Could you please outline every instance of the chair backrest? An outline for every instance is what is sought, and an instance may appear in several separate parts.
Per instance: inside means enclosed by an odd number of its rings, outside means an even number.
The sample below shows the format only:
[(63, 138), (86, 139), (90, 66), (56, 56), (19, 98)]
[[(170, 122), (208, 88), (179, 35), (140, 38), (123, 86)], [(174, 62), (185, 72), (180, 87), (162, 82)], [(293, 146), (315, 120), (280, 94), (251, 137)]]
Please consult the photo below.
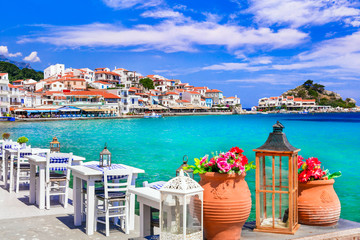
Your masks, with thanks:
[(108, 198), (110, 192), (122, 192), (126, 194), (128, 189), (131, 185), (132, 179), (132, 174), (133, 170), (131, 169), (114, 169), (108, 170), (110, 169), (105, 169), (104, 172), (104, 186), (105, 198)]
[(30, 148), (20, 149), (20, 147), (17, 151), (17, 156), (16, 160), (17, 170), (19, 172), (21, 168), (21, 165), (24, 164), (28, 164), (28, 159), (24, 157), (27, 156), (34, 154), (32, 153), (32, 149)]
[(50, 182), (50, 172), (53, 171), (61, 171), (67, 174), (67, 179), (70, 179), (70, 171), (68, 171), (68, 167), (71, 166), (73, 158), (73, 154), (71, 153), (47, 153), (46, 156), (46, 182)]

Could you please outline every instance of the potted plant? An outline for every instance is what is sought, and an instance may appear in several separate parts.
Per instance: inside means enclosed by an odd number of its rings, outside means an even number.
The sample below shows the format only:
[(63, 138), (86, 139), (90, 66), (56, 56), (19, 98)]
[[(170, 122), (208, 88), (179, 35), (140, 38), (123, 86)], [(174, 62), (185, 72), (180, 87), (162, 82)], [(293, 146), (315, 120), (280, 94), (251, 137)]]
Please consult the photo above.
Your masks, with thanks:
[(17, 139), (17, 141), (18, 143), (22, 145), (22, 148), (26, 148), (26, 143), (28, 142), (28, 138), (27, 138), (24, 136), (20, 137)]
[(203, 208), (203, 216), (205, 239), (210, 240), (214, 240), (218, 239), (225, 240), (231, 240), (240, 239), (242, 227), (248, 218), (251, 210), (251, 194), (246, 181), (245, 182), (246, 171), (256, 168), (252, 163), (248, 163), (247, 157), (243, 154), (243, 150), (233, 146), (227, 153), (222, 152), (209, 159), (208, 154), (200, 159), (195, 159), (195, 165), (189, 166), (186, 169), (193, 168), (194, 174), (198, 173), (201, 179), (199, 183), (204, 189)]
[(4, 140), (8, 140), (10, 137), (10, 133), (4, 133), (3, 132), (2, 137)]
[(341, 205), (338, 197), (333, 187), (335, 181), (334, 178), (341, 176), (341, 171), (330, 174), (328, 170), (323, 170), (321, 167), (321, 162), (317, 159), (319, 158), (311, 157), (305, 160), (302, 156), (298, 156), (298, 179), (299, 183), (298, 196), (298, 209), (299, 223), (308, 225), (327, 226), (335, 225), (339, 220), (341, 209)]

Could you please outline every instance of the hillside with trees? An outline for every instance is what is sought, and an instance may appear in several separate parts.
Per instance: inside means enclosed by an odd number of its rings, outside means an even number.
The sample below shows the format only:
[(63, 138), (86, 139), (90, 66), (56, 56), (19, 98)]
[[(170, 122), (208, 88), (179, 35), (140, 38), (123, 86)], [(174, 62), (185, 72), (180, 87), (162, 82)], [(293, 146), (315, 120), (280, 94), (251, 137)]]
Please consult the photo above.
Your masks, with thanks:
[(314, 83), (313, 80), (308, 80), (303, 84), (282, 94), (284, 96), (293, 96), (298, 98), (307, 99), (315, 99), (318, 105), (323, 105), (335, 107), (351, 108), (355, 107), (356, 101), (351, 98), (346, 98), (344, 101), (338, 93), (331, 91), (325, 90), (325, 86), (317, 83)]
[(44, 78), (44, 76), (43, 72), (39, 71), (36, 71), (32, 69), (26, 68), (21, 69), (15, 65), (11, 63), (2, 61), (0, 61), (0, 72), (9, 74), (9, 79), (10, 83), (14, 81), (14, 80), (23, 79), (33, 79), (37, 81)]

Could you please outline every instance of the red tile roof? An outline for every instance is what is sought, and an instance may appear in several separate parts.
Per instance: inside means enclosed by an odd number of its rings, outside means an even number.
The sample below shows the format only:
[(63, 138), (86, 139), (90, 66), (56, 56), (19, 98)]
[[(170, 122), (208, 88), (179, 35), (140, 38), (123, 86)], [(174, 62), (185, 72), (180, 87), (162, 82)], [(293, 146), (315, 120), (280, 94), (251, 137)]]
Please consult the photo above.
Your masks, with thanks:
[(105, 74), (117, 76), (121, 76), (121, 75), (114, 72), (102, 71), (98, 71), (94, 73), (96, 74), (100, 74), (104, 73)]
[(4, 76), (5, 75), (9, 73), (0, 73), (0, 76)]
[(222, 91), (215, 89), (211, 89), (213, 90), (207, 90), (206, 93), (215, 93), (222, 92)]
[(107, 85), (112, 85), (110, 83), (102, 81), (94, 81), (94, 83), (99, 83)]
[(294, 98), (294, 101), (302, 101), (302, 98)]
[(166, 92), (165, 96), (166, 95), (180, 95), (178, 93), (174, 92)]
[(315, 99), (307, 99), (305, 100), (305, 99), (301, 101), (303, 102), (315, 102)]

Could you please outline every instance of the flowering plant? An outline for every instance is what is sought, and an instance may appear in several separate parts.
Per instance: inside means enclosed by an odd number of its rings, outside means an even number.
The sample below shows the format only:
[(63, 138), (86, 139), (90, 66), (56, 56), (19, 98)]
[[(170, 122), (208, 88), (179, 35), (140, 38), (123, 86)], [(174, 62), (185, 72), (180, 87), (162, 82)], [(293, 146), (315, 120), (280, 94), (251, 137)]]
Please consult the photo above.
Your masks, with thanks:
[(203, 174), (207, 172), (215, 172), (231, 174), (232, 173), (242, 174), (243, 172), (248, 171), (252, 169), (255, 169), (255, 165), (252, 164), (253, 162), (248, 163), (248, 159), (243, 153), (244, 151), (238, 147), (232, 147), (227, 153), (221, 152), (219, 154), (213, 155), (213, 157), (209, 159), (209, 155), (205, 155), (202, 159), (195, 158), (195, 165), (188, 166), (187, 169), (194, 168), (194, 174), (198, 173)]
[(321, 162), (317, 159), (319, 158), (312, 157), (305, 159), (301, 156), (299, 154), (298, 159), (298, 181), (304, 183), (308, 181), (319, 180), (327, 180), (339, 177), (342, 175), (340, 171), (330, 174), (328, 169), (325, 170), (321, 169)]

